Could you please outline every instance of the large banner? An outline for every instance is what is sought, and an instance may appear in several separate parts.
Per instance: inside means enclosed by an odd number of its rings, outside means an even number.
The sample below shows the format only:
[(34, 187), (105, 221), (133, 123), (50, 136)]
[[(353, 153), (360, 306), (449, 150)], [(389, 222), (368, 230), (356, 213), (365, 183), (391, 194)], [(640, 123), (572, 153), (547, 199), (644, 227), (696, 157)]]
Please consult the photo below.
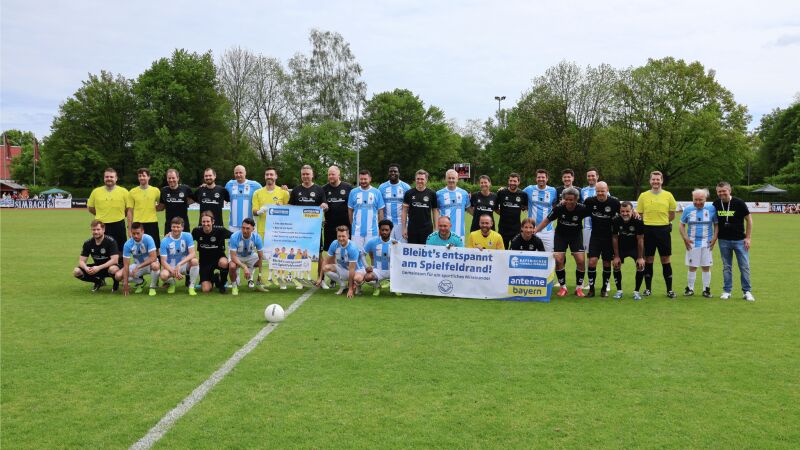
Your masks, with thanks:
[(269, 262), (269, 270), (279, 277), (286, 279), (293, 277), (302, 281), (311, 281), (316, 279), (316, 274), (311, 275), (312, 261), (319, 261), (319, 255), (322, 221), (322, 211), (320, 207), (293, 206), (283, 206), (276, 205), (268, 208), (266, 217), (264, 239), (265, 248), (264, 253)]
[(14, 200), (14, 208), (31, 209), (38, 209), (55, 208), (55, 199), (25, 199), (23, 200)]
[(549, 302), (554, 280), (554, 260), (550, 252), (495, 251), (466, 248), (451, 248), (399, 243), (392, 246), (390, 273), (391, 292), (395, 292), (454, 297)]

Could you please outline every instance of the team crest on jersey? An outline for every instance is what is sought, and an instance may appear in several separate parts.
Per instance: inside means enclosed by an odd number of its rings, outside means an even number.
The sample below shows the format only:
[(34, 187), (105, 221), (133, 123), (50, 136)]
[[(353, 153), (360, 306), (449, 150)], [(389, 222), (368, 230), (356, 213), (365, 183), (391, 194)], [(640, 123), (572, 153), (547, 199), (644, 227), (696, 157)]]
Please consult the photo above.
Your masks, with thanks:
[(210, 241), (213, 242), (211, 243), (216, 242), (216, 237), (212, 236), (210, 239)]
[[(429, 197), (428, 196), (424, 196), (423, 199), (423, 201), (427, 202), (429, 201)], [(415, 196), (412, 196), (412, 199), (415, 199)]]
[(578, 219), (578, 216), (573, 216), (572, 220), (575, 221), (579, 220)]
[(521, 201), (521, 197), (517, 196), (516, 199), (517, 202), (520, 202)]
[(635, 227), (634, 226), (630, 226), (629, 229), (630, 231), (634, 231)]
[(341, 190), (340, 191), (340, 195), (345, 195), (346, 191), (343, 189)]
[(220, 194), (219, 193), (215, 193), (214, 196), (215, 198), (219, 198)]
[(612, 212), (611, 211), (611, 208), (608, 206), (605, 207), (605, 212), (608, 213)]
[(184, 198), (185, 194), (182, 192), (178, 194), (179, 198)]
[(315, 193), (316, 192), (310, 192), (310, 196), (313, 197), (317, 196), (315, 194)]
[(101, 254), (105, 254), (106, 252), (105, 248), (101, 248), (100, 251)]
[(490, 206), (493, 206), (494, 205), (494, 201), (492, 200), (490, 200), (489, 203)]

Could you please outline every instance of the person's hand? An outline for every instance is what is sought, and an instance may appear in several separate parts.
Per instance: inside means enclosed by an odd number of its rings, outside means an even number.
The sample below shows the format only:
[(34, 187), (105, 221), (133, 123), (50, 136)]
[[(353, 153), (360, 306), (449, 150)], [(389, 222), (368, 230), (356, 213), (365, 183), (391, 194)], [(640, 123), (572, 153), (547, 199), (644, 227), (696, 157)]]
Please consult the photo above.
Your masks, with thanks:
[(352, 287), (351, 286), (348, 290), (347, 294), (347, 298), (352, 299), (354, 296), (354, 291)]
[(639, 271), (643, 270), (645, 265), (645, 261), (644, 258), (639, 258), (636, 260), (637, 268)]
[(619, 269), (621, 266), (621, 259), (617, 256), (616, 255), (613, 259), (612, 264), (614, 267), (615, 268)]
[(328, 209), (328, 204), (326, 203), (322, 203), (320, 206), (323, 211), (327, 211)]
[(322, 279), (323, 278), (319, 278), (315, 283), (316, 288), (317, 287), (321, 287)]
[(173, 277), (177, 280), (179, 280), (183, 279), (183, 275), (181, 273), (179, 269), (179, 267), (174, 267), (172, 273)]
[(714, 239), (709, 242), (709, 250), (713, 250), (714, 247), (716, 243), (716, 240)]
[(751, 239), (749, 238), (745, 238), (744, 240), (744, 244), (745, 250), (749, 251), (751, 246)]
[(96, 267), (92, 266), (88, 266), (86, 272), (91, 275), (92, 275), (97, 272), (97, 271)]
[(122, 290), (123, 296), (127, 297), (128, 296), (130, 292), (130, 288), (128, 284), (124, 284)]
[(403, 238), (407, 240), (408, 238), (408, 234), (407, 230), (405, 231), (403, 231)]
[(686, 250), (691, 250), (692, 248), (692, 241), (688, 239), (683, 239), (685, 244)]
[(244, 269), (244, 274), (245, 278), (249, 279), (251, 274), (250, 270), (248, 270), (247, 266), (244, 266), (243, 271)]

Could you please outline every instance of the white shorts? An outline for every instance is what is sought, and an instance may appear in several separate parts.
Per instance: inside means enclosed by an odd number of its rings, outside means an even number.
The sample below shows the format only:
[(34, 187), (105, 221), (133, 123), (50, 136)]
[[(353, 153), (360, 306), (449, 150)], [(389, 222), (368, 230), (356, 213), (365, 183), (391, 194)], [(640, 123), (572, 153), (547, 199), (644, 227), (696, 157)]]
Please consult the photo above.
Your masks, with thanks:
[[(151, 274), (151, 269), (149, 263), (147, 266), (140, 271), (140, 275), (149, 274)], [(129, 265), (129, 275), (132, 276), (138, 267), (138, 264), (133, 264)]]
[(591, 240), (592, 229), (590, 228), (584, 228), (583, 231), (583, 248), (584, 252), (588, 252), (589, 248), (590, 238)]
[(373, 268), (373, 273), (375, 274), (377, 282), (378, 281), (384, 280), (390, 278), (390, 270), (384, 270)]
[(248, 268), (252, 269), (256, 266), (254, 265), (259, 262), (259, 258), (257, 253), (254, 253), (250, 255), (245, 257), (243, 257), (239, 256), (238, 258), (241, 263), (245, 264)]
[(397, 242), (406, 243), (408, 242), (403, 237), (403, 232), (402, 227), (398, 224), (396, 224), (394, 228), (393, 226), (392, 232), (390, 236), (390, 239), (396, 240)]
[[(343, 282), (349, 279), (349, 269), (345, 269), (341, 268), (337, 263), (336, 270), (337, 274)], [(355, 273), (359, 273), (364, 274), (365, 272), (364, 268), (360, 269), (356, 268)]]
[(686, 251), (685, 258), (685, 265), (691, 267), (707, 267), (713, 265), (713, 252), (707, 247), (697, 247)]
[(377, 235), (375, 236), (352, 236), (351, 241), (357, 244), (360, 250), (364, 250), (366, 243), (373, 239), (377, 237)]
[(544, 230), (537, 233), (536, 234), (537, 237), (542, 240), (546, 252), (553, 252), (554, 241), (554, 237), (555, 231), (544, 231)]

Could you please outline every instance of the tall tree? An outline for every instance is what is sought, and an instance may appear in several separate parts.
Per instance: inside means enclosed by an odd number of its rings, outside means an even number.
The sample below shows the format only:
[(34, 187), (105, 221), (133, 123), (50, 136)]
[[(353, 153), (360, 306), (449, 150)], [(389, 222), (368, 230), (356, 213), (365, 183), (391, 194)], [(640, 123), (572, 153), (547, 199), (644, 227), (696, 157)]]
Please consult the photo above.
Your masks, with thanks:
[(254, 145), (263, 162), (270, 162), (276, 159), (281, 146), (289, 136), (291, 129), (289, 115), (289, 104), (288, 91), (289, 79), (281, 63), (275, 58), (259, 56), (257, 60), (257, 66), (253, 91), (255, 112), (251, 126), (251, 134)]
[(434, 105), (426, 108), (421, 100), (409, 90), (397, 89), (391, 92), (385, 92), (374, 95), (365, 105), (364, 116), (360, 126), (364, 133), (365, 145), (361, 151), (361, 165), (376, 173), (383, 173), (389, 163), (396, 162), (410, 171), (424, 168), (432, 173), (443, 172), (446, 167), (458, 161), (460, 138), (448, 125), (442, 111)]
[(181, 171), (183, 180), (188, 183), (198, 183), (202, 178), (203, 169), (208, 166), (227, 171), (235, 161), (239, 160), (243, 150), (232, 146), (229, 139), (230, 133), (225, 117), (230, 111), (228, 102), (218, 90), (215, 66), (210, 52), (202, 54), (192, 53), (185, 50), (176, 50), (170, 58), (162, 58), (154, 62), (150, 68), (140, 75), (134, 85), (138, 106), (135, 134), (135, 149), (138, 163), (149, 166), (157, 178), (163, 176), (167, 168), (173, 167)]
[(306, 164), (312, 166), (318, 182), (324, 183), (328, 167), (335, 165), (340, 166), (342, 178), (346, 180), (353, 180), (355, 175), (355, 155), (352, 150), (353, 143), (348, 124), (340, 121), (327, 120), (317, 124), (306, 124), (290, 139), (285, 143), (285, 151), (279, 155), (281, 181), (293, 185), (300, 184), (300, 168)]
[(800, 144), (800, 101), (785, 109), (775, 109), (769, 114), (763, 116), (758, 131), (758, 136), (761, 144), (758, 153), (758, 158), (763, 174), (769, 176), (777, 174), (781, 169), (792, 162), (796, 157), (796, 149)]
[(258, 56), (247, 50), (237, 46), (229, 49), (224, 52), (219, 60), (218, 71), (219, 88), (227, 99), (230, 106), (229, 122), (228, 126), (230, 130), (230, 145), (234, 148), (245, 148), (247, 144), (248, 132), (258, 112), (258, 108), (254, 101), (258, 93), (254, 92), (257, 83), (259, 60)]
[(314, 115), (322, 120), (352, 120), (365, 96), (366, 92), (366, 84), (360, 79), (362, 70), (350, 48), (349, 44), (339, 33), (312, 29), (309, 36), (309, 40), (312, 46), (312, 51), (308, 68), (314, 91)]
[(56, 185), (76, 186), (96, 184), (102, 180), (102, 170), (110, 165), (117, 170), (123, 181), (135, 181), (135, 165), (131, 152), (133, 137), (133, 120), (137, 109), (130, 81), (120, 75), (115, 77), (111, 73), (103, 71), (98, 75), (90, 74), (88, 80), (82, 82), (82, 86), (61, 105), (51, 127), (51, 133), (42, 149), (42, 157), (49, 182)]
[(698, 184), (719, 178), (739, 180), (742, 176), (748, 145), (746, 126), (749, 120), (746, 107), (735, 102), (731, 93), (717, 82), (713, 70), (708, 71), (698, 62), (689, 63), (669, 57), (658, 60), (649, 60), (646, 65), (632, 70), (618, 85), (618, 101), (615, 124), (624, 163), (638, 169), (630, 181), (639, 186), (648, 167), (664, 173), (665, 182)]

